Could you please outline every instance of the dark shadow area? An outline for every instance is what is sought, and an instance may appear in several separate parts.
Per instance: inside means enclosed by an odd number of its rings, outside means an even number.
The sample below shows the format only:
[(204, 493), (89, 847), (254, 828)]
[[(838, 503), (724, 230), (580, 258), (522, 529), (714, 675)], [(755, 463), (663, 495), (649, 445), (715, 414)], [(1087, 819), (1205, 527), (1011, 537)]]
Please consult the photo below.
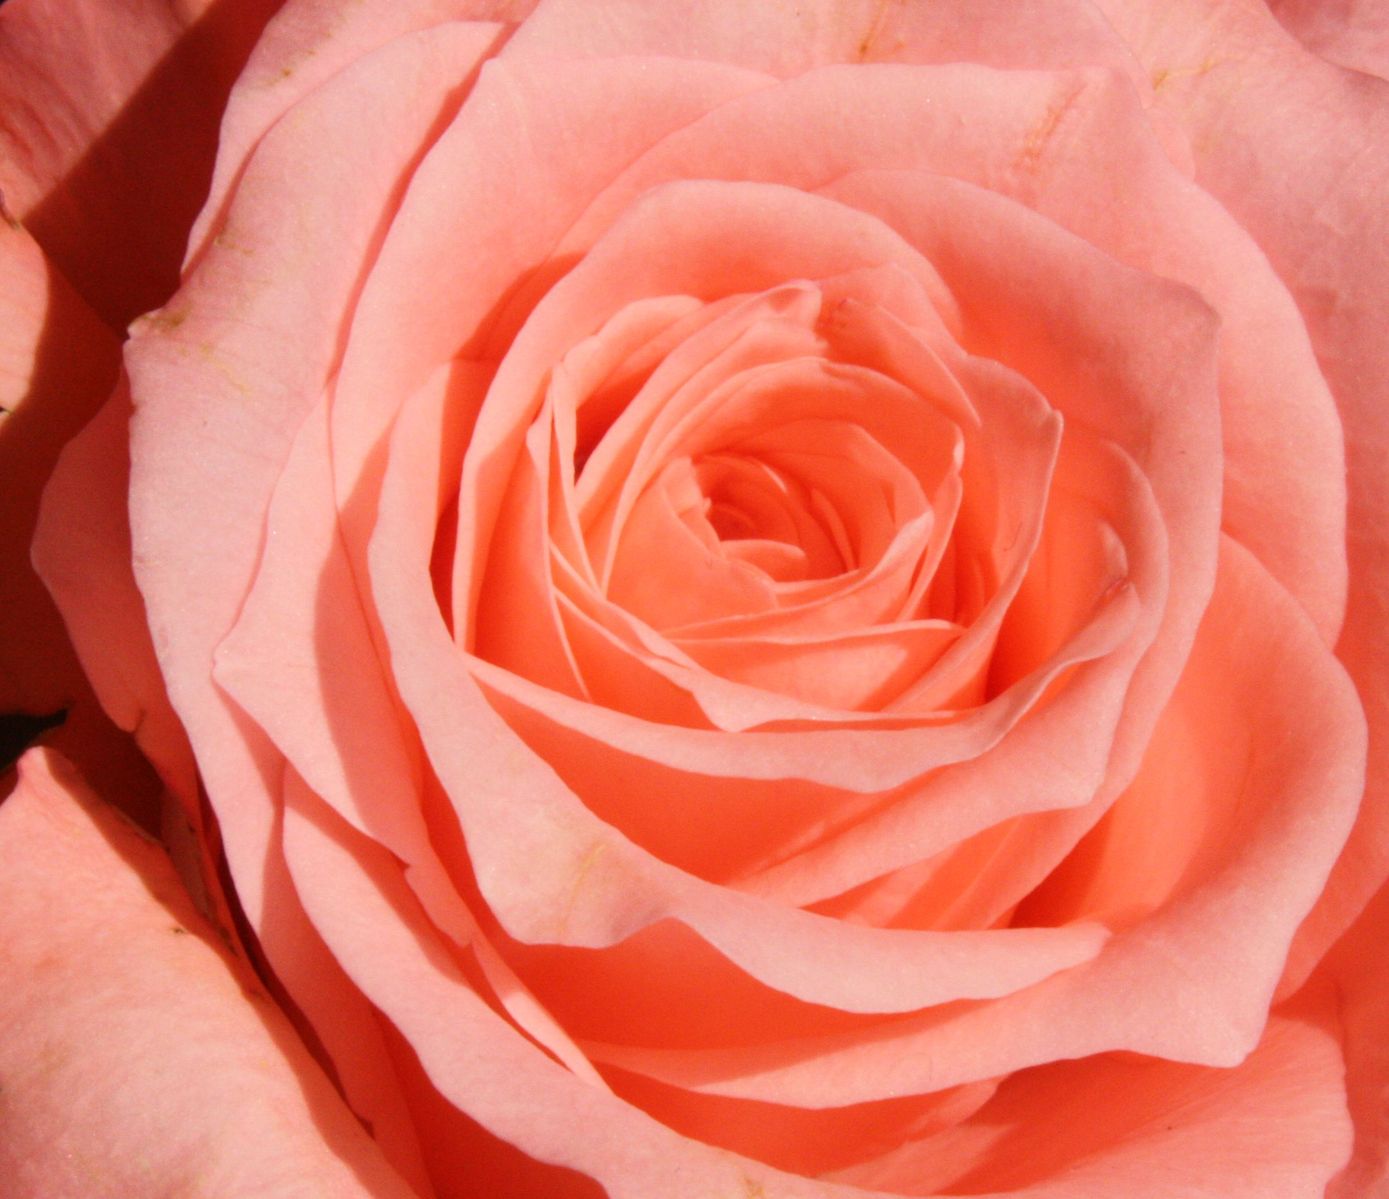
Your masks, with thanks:
[(66, 709), (43, 715), (30, 715), (22, 713), (10, 713), (0, 714), (0, 771), (8, 770), (37, 738), (48, 730), (61, 725), (68, 718)]

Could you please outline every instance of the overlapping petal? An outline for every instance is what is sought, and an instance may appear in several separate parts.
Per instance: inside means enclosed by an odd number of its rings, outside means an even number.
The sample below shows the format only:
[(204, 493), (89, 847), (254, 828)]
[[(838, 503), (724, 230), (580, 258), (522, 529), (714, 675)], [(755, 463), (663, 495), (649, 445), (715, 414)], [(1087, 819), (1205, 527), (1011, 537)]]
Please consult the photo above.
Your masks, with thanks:
[[(1382, 157), (1328, 136), (1288, 218), (1259, 174), (1286, 160), (1220, 149), (1227, 118), (1272, 146), (1258, 102), (1220, 83), (1291, 78), (1335, 112), (1371, 113), (1380, 82), (1319, 66), (1267, 14), (1113, 3), (892, 5), (410, 0), (388, 9), (293, 0), (267, 30), (226, 107), (221, 150), (176, 296), (134, 328), (124, 387), (67, 452), (46, 500), (36, 554), (100, 696), (179, 794), (215, 894), (218, 850), (199, 792), (218, 822), (234, 904), (210, 906), (233, 921), (392, 1167), (423, 1195), (467, 1185), (561, 1195), (1111, 1194), (1151, 1185), (1215, 1196), (1238, 1168), (1262, 1192), (1318, 1196), (1356, 1148), (1342, 1190), (1379, 1170), (1383, 1136), (1370, 1111), (1383, 1064), (1361, 1045), (1377, 1008), (1349, 963), (1374, 914), (1304, 987), (1310, 969), (1383, 877), (1382, 803), (1360, 814), (1369, 710), (1372, 798), (1378, 775), (1379, 371), (1364, 323), (1387, 273), (1347, 272), (1347, 244), (1376, 230), (1332, 178), (1376, 179)], [(125, 143), (81, 129), (45, 157), (21, 121), (38, 217), (85, 195), (71, 147)], [(94, 256), (93, 296), (119, 313), (169, 268), (170, 232), (126, 288), (106, 286), (118, 256)], [(102, 61), (124, 97), (169, 32), (157, 21)], [(1107, 1096), (1101, 1119), (1069, 1128), (1057, 1096)], [(193, 138), (169, 204), (184, 205), (204, 148)], [(52, 217), (56, 247), (80, 260), (85, 226)], [(204, 52), (182, 37), (151, 96)], [(1206, 38), (1231, 56), (1182, 67)], [(63, 534), (92, 505), (105, 516), (70, 541)], [(0, 52), (26, 59), (27, 17)]]

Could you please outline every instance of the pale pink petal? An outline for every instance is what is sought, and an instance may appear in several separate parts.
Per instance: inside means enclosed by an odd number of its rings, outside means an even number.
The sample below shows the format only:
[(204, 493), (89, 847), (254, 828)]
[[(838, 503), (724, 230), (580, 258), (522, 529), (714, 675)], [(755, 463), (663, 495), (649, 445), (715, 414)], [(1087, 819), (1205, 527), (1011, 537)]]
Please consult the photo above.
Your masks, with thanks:
[(733, 0), (674, 0), (656, 6), (636, 0), (545, 0), (522, 28), (508, 54), (539, 59), (658, 55), (731, 63), (787, 77), (826, 63), (971, 63), (1016, 68), (1102, 66), (1125, 72), (1141, 83), (1143, 78), (1133, 58), (1091, 6), (1071, 0), (948, 0), (925, 6), (869, 0), (814, 0), (794, 5), (745, 5)]
[(1340, 411), (1346, 448), (1349, 491), (1350, 602), (1337, 651), (1355, 677), (1372, 730), (1367, 792), (1352, 840), (1294, 952), (1288, 985), (1296, 985), (1389, 875), (1389, 690), (1384, 687), (1389, 619), (1389, 497), (1384, 466), (1389, 450), (1389, 356), (1384, 351), (1384, 313), (1389, 307), (1389, 211), (1381, 200), (1389, 189), (1389, 83), (1337, 69), (1304, 52), (1258, 5), (1178, 0), (1159, 8), (1126, 0), (1105, 0), (1101, 7), (1154, 74), (1162, 76), (1158, 99), (1188, 131), (1196, 157), (1199, 182), (1215, 194), (1256, 238), (1296, 299)]
[[(220, 124), (217, 156), (206, 202), (189, 236), (188, 261), (195, 261), (218, 231), (247, 160), (264, 134), (288, 111), (345, 69), (396, 39), (452, 21), (480, 22), (475, 31), (480, 47), (502, 39), (503, 27), (487, 25), (490, 9), (505, 9), (512, 20), (521, 18), (524, 4), (505, 0), (396, 0), (386, 5), (345, 5), (339, 0), (282, 0), (282, 7), (262, 33), (228, 97)], [(467, 77), (460, 77), (454, 86), (464, 86)]]
[(1280, 22), (1310, 50), (1339, 65), (1389, 79), (1389, 11), (1380, 0), (1268, 0), (1269, 7)]
[(91, 794), (62, 759), (36, 751), (22, 760), (20, 785), (0, 809), (5, 868), (0, 874), (0, 931), (8, 978), (0, 1001), (0, 1062), (6, 1094), (5, 1134), (0, 1141), (6, 1193), (20, 1199), (174, 1194), (221, 1199), (265, 1196), (406, 1198), (417, 1194), (390, 1168), (247, 966), (217, 950), (214, 932), (199, 918), (163, 853)]

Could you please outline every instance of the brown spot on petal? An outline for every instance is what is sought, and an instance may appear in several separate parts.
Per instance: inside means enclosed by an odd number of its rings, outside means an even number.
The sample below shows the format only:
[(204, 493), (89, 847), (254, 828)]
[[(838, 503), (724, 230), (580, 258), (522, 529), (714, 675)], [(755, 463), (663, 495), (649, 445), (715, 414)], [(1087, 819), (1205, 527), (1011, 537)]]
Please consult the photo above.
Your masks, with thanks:
[(859, 43), (857, 53), (860, 61), (866, 60), (878, 45), (889, 22), (889, 13), (892, 8), (903, 3), (903, 0), (879, 0), (873, 21)]

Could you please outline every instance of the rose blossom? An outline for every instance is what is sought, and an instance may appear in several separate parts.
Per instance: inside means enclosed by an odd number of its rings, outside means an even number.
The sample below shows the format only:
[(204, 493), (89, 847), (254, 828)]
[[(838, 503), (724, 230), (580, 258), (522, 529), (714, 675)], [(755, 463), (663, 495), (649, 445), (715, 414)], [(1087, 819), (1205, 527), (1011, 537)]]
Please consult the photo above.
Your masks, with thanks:
[(2, 998), (3, 1171), (15, 1194), (813, 1196), (974, 1194), (1364, 1196), (1385, 1188), (1385, 617), (1385, 39), (1369, 7), (1128, 0), (757, 3), (613, 0), (200, 3), (11, 0), (0, 13), (6, 472), (18, 484), (6, 541), (4, 708), (62, 720), (23, 759), (1, 814), (0, 937), (14, 982)]

